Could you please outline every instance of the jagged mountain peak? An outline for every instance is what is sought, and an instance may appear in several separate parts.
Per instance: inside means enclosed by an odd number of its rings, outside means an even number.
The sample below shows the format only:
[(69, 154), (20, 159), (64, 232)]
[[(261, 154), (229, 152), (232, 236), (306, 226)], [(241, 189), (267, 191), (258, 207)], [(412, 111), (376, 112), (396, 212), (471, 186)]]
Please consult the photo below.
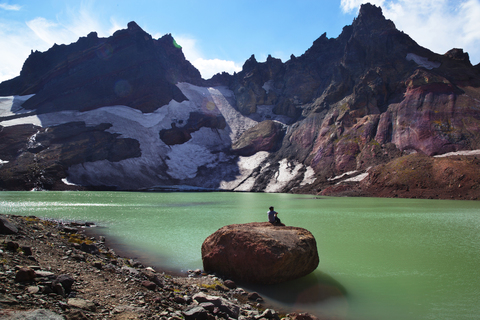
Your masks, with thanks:
[[(352, 36), (358, 36), (363, 33), (372, 36), (373, 33), (384, 33), (392, 30), (397, 31), (394, 23), (384, 17), (381, 7), (378, 7), (369, 3), (361, 5), (358, 16), (354, 19), (352, 24), (345, 26), (337, 39), (341, 42), (348, 40)], [(328, 38), (326, 32), (314, 41), (313, 46), (319, 46), (335, 39), (331, 38)]]
[(359, 25), (365, 25), (371, 28), (374, 27), (380, 27), (384, 29), (390, 29), (395, 28), (394, 23), (390, 20), (386, 19), (383, 14), (382, 8), (369, 3), (366, 3), (361, 5), (358, 16), (354, 21), (353, 25), (355, 27)]
[(201, 76), (198, 70), (186, 60), (181, 49), (169, 33), (158, 40), (154, 39), (134, 22), (130, 22), (126, 29), (119, 30), (107, 38), (98, 38), (97, 34), (92, 32), (86, 37), (81, 37), (77, 42), (67, 45), (55, 45), (46, 52), (32, 52), (25, 62), (19, 77), (0, 84), (0, 95), (17, 95), (36, 94), (23, 107), (33, 109), (40, 113), (64, 110), (89, 110), (108, 105), (127, 105), (145, 112), (151, 112), (173, 100), (181, 101), (187, 99), (174, 84), (184, 81), (197, 84), (202, 82)]
[(127, 24), (127, 25), (128, 30), (137, 31), (141, 31), (139, 30), (143, 31), (143, 29), (134, 21), (132, 21)]
[(459, 48), (453, 48), (445, 53), (444, 55), (449, 58), (453, 60), (461, 62), (468, 66), (472, 66), (471, 61), (470, 63), (469, 55), (468, 53), (463, 51), (463, 49)]
[(242, 72), (248, 72), (252, 70), (258, 63), (254, 54), (252, 54), (245, 62), (242, 67)]

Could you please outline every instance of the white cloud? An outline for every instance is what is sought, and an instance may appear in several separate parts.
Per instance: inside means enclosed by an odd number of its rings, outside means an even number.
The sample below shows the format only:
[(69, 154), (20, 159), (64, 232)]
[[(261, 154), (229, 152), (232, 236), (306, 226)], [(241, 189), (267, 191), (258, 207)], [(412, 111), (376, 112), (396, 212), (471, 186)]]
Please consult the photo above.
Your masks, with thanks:
[(86, 37), (91, 31), (96, 31), (99, 36), (108, 36), (118, 29), (127, 27), (126, 25), (121, 27), (114, 19), (110, 19), (110, 24), (101, 22), (104, 20), (97, 16), (91, 6), (92, 2), (86, 2), (82, 1), (79, 7), (69, 7), (62, 13), (57, 15), (55, 21), (49, 20), (43, 17), (37, 17), (31, 20), (27, 21), (23, 24), (12, 20), (0, 20), (0, 60), (0, 82), (18, 76), (25, 60), (26, 60), (32, 50), (45, 51), (49, 49), (54, 43), (61, 44), (68, 44), (77, 41), (79, 37)]
[(199, 71), (204, 79), (209, 79), (215, 74), (223, 72), (227, 72), (231, 74), (241, 71), (242, 67), (237, 63), (233, 61), (224, 60), (216, 59), (205, 59), (202, 55), (198, 48), (197, 41), (191, 37), (187, 36), (174, 36), (175, 40), (182, 48), (182, 50), (187, 60), (189, 60)]
[(361, 4), (367, 2), (374, 3), (381, 6), (385, 17), (393, 21), (398, 29), (409, 35), (420, 45), (438, 53), (442, 54), (453, 48), (460, 48), (469, 53), (472, 64), (480, 63), (480, 0), (388, 0), (369, 1), (355, 0), (341, 0), (341, 7), (344, 12), (352, 12), (358, 9)]
[(111, 19), (110, 17), (110, 22), (111, 26), (109, 30), (108, 29), (108, 34), (112, 34), (116, 31), (122, 29), (123, 29), (126, 27), (127, 23), (123, 23), (123, 24), (119, 22), (112, 17)]
[(43, 41), (41, 41), (23, 24), (13, 22), (5, 23), (0, 21), (0, 48), (3, 48), (0, 51), (0, 82), (6, 80), (11, 79), (19, 75), (21, 69), (24, 62), (30, 53), (31, 49), (41, 45)]
[(18, 11), (22, 8), (21, 7), (20, 5), (10, 5), (6, 3), (0, 3), (0, 9), (3, 9), (9, 11)]
[(191, 62), (200, 72), (203, 78), (208, 79), (217, 73), (226, 72), (233, 74), (234, 72), (238, 72), (242, 70), (242, 67), (233, 61), (224, 60), (216, 59), (207, 59), (199, 58)]
[(460, 8), (461, 14), (465, 17), (463, 21), (459, 23), (461, 28), (463, 32), (461, 41), (468, 44), (470, 48), (471, 47), (475, 47), (478, 49), (475, 53), (477, 58), (476, 62), (480, 62), (480, 18), (480, 1), (476, 0), (471, 0), (463, 2)]
[(57, 16), (56, 21), (51, 21), (42, 17), (38, 17), (32, 20), (26, 22), (27, 26), (42, 40), (50, 47), (55, 43), (60, 44), (67, 44), (77, 41), (79, 37), (84, 37), (93, 31), (97, 32), (99, 36), (108, 36), (112, 30), (119, 27), (117, 23), (114, 19), (110, 19), (110, 28), (99, 22), (103, 20), (96, 16), (90, 2), (81, 2), (80, 8), (72, 7), (67, 7), (66, 13)]
[(55, 43), (60, 44), (67, 43), (71, 42), (69, 41), (74, 35), (67, 29), (66, 29), (57, 23), (53, 22), (41, 17), (38, 17), (34, 19), (26, 22), (26, 24), (35, 35), (47, 45), (50, 47)]

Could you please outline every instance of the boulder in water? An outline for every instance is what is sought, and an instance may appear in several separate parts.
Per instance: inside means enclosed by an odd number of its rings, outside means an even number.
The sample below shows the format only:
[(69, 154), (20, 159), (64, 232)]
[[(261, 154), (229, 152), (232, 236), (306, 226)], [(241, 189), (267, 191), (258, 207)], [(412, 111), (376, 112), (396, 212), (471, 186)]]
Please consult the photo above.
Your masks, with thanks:
[(296, 279), (304, 276), (317, 269), (319, 258), (315, 239), (311, 233), (305, 229), (296, 227), (275, 226), (267, 222), (263, 223), (253, 222), (254, 223), (227, 225), (206, 238), (202, 246), (202, 257), (204, 270), (208, 272), (215, 272), (230, 278), (248, 283), (267, 284), (274, 284)]

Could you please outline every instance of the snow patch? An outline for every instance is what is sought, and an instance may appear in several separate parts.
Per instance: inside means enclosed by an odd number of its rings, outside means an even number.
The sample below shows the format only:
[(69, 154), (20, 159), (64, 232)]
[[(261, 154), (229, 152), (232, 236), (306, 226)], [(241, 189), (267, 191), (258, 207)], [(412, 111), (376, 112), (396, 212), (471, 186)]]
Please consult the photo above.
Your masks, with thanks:
[(261, 151), (251, 156), (247, 157), (240, 156), (238, 160), (237, 165), (239, 173), (233, 180), (229, 181), (223, 180), (220, 184), (220, 189), (224, 190), (247, 191), (251, 191), (253, 187), (255, 182), (255, 178), (250, 176), (256, 168), (262, 165), (265, 159), (268, 157), (269, 153), (265, 151)]
[[(143, 187), (163, 185), (162, 181), (173, 179), (195, 179), (199, 166), (205, 166), (210, 168), (231, 162), (232, 157), (225, 155), (221, 150), (230, 147), (232, 137), (238, 136), (249, 127), (253, 126), (257, 123), (238, 113), (232, 105), (233, 93), (225, 87), (211, 88), (198, 87), (187, 83), (179, 83), (178, 86), (185, 95), (189, 101), (177, 102), (172, 100), (169, 104), (147, 115), (128, 107), (118, 106), (114, 109), (107, 107), (90, 111), (81, 115), (82, 119), (88, 118), (89, 124), (108, 122), (114, 125), (107, 131), (119, 133), (124, 137), (134, 138), (139, 141), (142, 153), (140, 158), (123, 160), (117, 163), (99, 163), (97, 167), (88, 166), (86, 170), (82, 170), (82, 166), (77, 166), (75, 176), (90, 175), (90, 170), (94, 170), (101, 175), (99, 169), (106, 166), (104, 175), (106, 180), (111, 180), (123, 187), (131, 186)], [(191, 112), (200, 112), (206, 114), (218, 115), (222, 114), (228, 124), (224, 130), (218, 129), (203, 128), (191, 134), (192, 139), (182, 145), (167, 146), (159, 139), (159, 130), (164, 129), (169, 129), (174, 122), (178, 128), (186, 124)], [(115, 172), (118, 170), (134, 180), (123, 179)], [(220, 170), (218, 177), (211, 176), (212, 181), (220, 180)], [(165, 169), (169, 176), (164, 176)], [(91, 176), (94, 181), (98, 178)], [(98, 114), (92, 114), (97, 110)]]
[(276, 176), (272, 177), (264, 192), (280, 192), (292, 179), (296, 177), (299, 171), (303, 166), (303, 165), (295, 161), (295, 162), (288, 161), (287, 159), (283, 159), (278, 163), (280, 164), (279, 169)]
[(300, 186), (304, 186), (305, 185), (314, 183), (314, 182), (316, 179), (314, 169), (309, 166), (308, 166), (304, 175), (304, 179), (303, 180), (300, 184)]
[(336, 185), (343, 184), (341, 183), (348, 182), (359, 182), (363, 180), (367, 177), (368, 177), (368, 173), (372, 167), (368, 167), (365, 172), (361, 173), (360, 174), (361, 171), (356, 170), (347, 172), (335, 177), (327, 179), (328, 181), (332, 181), (339, 180), (343, 178), (348, 176), (355, 175), (355, 176), (340, 181), (336, 183)]
[(255, 184), (256, 179), (253, 177), (249, 177), (249, 178), (242, 182), (239, 186), (234, 189), (234, 191), (240, 191), (247, 192), (252, 190)]
[(69, 182), (67, 178), (64, 178), (60, 180), (66, 185), (77, 186), (77, 184)]
[(270, 81), (265, 82), (263, 86), (261, 87), (266, 91), (267, 95), (270, 91), (275, 91), (274, 84), (273, 80), (268, 80)]
[(441, 63), (439, 62), (437, 62), (429, 61), (428, 58), (419, 56), (413, 53), (408, 53), (406, 57), (406, 60), (409, 61), (413, 61), (419, 65), (429, 70), (440, 67)]
[(349, 178), (338, 183), (336, 184), (339, 184), (345, 182), (359, 182), (363, 180), (367, 177), (368, 177), (368, 172), (366, 172), (361, 174), (360, 174), (354, 177)]
[[(125, 134), (128, 129), (124, 125), (126, 124), (125, 120), (129, 122), (134, 121), (133, 127), (139, 125), (145, 128), (150, 128), (154, 127), (163, 121), (166, 117), (169, 111), (175, 110), (175, 101), (173, 101), (164, 109), (162, 108), (158, 109), (152, 113), (142, 113), (140, 110), (121, 105), (104, 107), (85, 112), (80, 112), (74, 111), (74, 114), (65, 114), (66, 118), (63, 121), (68, 121), (69, 117), (74, 117), (79, 118), (86, 122), (87, 125), (97, 125), (100, 118), (107, 122), (112, 123), (113, 127), (109, 131), (113, 133), (120, 133)], [(127, 134), (125, 135), (129, 136), (132, 134)]]
[(252, 170), (256, 168), (267, 158), (269, 153), (265, 151), (260, 151), (253, 155), (248, 157), (241, 156), (240, 155), (238, 165), (239, 163), (239, 167), (248, 170)]
[(30, 95), (18, 96), (8, 96), (0, 97), (0, 117), (4, 117), (27, 113), (31, 113), (33, 111), (22, 108), (22, 104), (27, 100), (35, 95), (32, 94)]
[(34, 115), (30, 116), (28, 116), (14, 119), (8, 120), (1, 122), (1, 125), (5, 127), (13, 126), (17, 125), (30, 124), (37, 126), (42, 126), (42, 122), (38, 116)]
[(360, 171), (355, 170), (353, 171), (346, 172), (338, 176), (332, 177), (334, 178), (329, 178), (326, 180), (331, 181), (332, 181), (340, 179), (346, 176), (358, 173)]
[(199, 166), (206, 165), (210, 163), (216, 163), (217, 157), (210, 152), (207, 148), (193, 143), (186, 143), (172, 146), (172, 150), (168, 153), (166, 163), (169, 168), (167, 172), (172, 178), (181, 180), (186, 179), (191, 179), (195, 177)]
[(464, 155), (462, 156), (479, 155), (480, 155), (480, 150), (464, 150), (466, 151), (461, 151), (451, 152), (440, 155), (435, 155), (434, 157), (438, 158), (443, 157)]
[(212, 98), (216, 106), (220, 111), (226, 121), (229, 133), (232, 144), (238, 140), (243, 132), (252, 127), (256, 125), (258, 122), (246, 117), (236, 110), (228, 100), (228, 98), (233, 98), (233, 92), (224, 87), (217, 87), (215, 88), (208, 88), (208, 91)]

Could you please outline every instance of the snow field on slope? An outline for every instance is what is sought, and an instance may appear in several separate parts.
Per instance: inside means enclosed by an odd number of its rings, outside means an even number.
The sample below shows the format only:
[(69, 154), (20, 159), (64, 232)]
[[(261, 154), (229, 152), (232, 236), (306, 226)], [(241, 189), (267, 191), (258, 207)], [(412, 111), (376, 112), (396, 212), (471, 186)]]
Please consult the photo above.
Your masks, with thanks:
[[(4, 121), (0, 124), (6, 126), (29, 124), (46, 127), (68, 123), (74, 121), (84, 121), (88, 127), (106, 123), (113, 125), (105, 131), (120, 134), (120, 138), (132, 138), (139, 142), (142, 155), (138, 158), (131, 158), (116, 162), (104, 160), (74, 165), (68, 169), (69, 177), (65, 183), (117, 186), (121, 189), (145, 188), (162, 185), (172, 178), (179, 180), (194, 179), (200, 166), (210, 168), (230, 164), (237, 158), (238, 174), (226, 180), (220, 176), (222, 171), (219, 167), (219, 175), (210, 178), (219, 181), (219, 189), (227, 190), (250, 191), (255, 183), (255, 178), (250, 176), (254, 170), (262, 164), (269, 154), (263, 151), (249, 157), (237, 157), (225, 154), (222, 150), (227, 149), (248, 129), (259, 123), (243, 115), (234, 108), (234, 96), (232, 91), (225, 87), (206, 88), (184, 83), (176, 84), (189, 101), (178, 102), (173, 100), (168, 104), (151, 113), (145, 113), (127, 106), (107, 106), (86, 112), (72, 111), (62, 111), (38, 115), (26, 116)], [(183, 144), (168, 146), (160, 139), (159, 132), (163, 129), (170, 129), (173, 122), (179, 128), (187, 124), (191, 112), (224, 116), (226, 123), (226, 129), (214, 129), (203, 127), (191, 134), (191, 139)], [(279, 191), (293, 177), (297, 175), (302, 165), (298, 163), (292, 168), (283, 160), (277, 173), (267, 188), (269, 193)], [(0, 116), (9, 116), (32, 112), (21, 108), (21, 104), (33, 95), (20, 97), (0, 97)], [(259, 121), (269, 118), (285, 123), (288, 119), (282, 119), (273, 115), (272, 106), (259, 106), (258, 117)], [(313, 171), (308, 167), (302, 184), (309, 183), (314, 180)], [(270, 166), (264, 163), (264, 167)]]
[[(123, 188), (136, 188), (157, 185), (168, 179), (159, 168), (168, 166), (168, 174), (177, 180), (194, 178), (199, 166), (212, 167), (223, 161), (231, 161), (230, 157), (218, 151), (231, 146), (231, 139), (240, 136), (242, 132), (257, 123), (236, 111), (229, 101), (233, 100), (233, 93), (225, 88), (203, 88), (180, 82), (178, 85), (189, 101), (178, 102), (174, 100), (152, 113), (145, 113), (127, 106), (108, 106), (85, 112), (73, 111), (62, 111), (19, 118), (2, 122), (3, 127), (22, 124), (32, 124), (44, 127), (54, 126), (75, 121), (84, 121), (87, 126), (95, 126), (105, 122), (113, 125), (105, 131), (120, 134), (120, 138), (131, 138), (139, 141), (142, 154), (140, 158), (132, 158), (113, 163), (105, 160), (75, 165), (69, 168), (69, 183), (100, 185), (113, 185)], [(186, 124), (191, 111), (224, 116), (227, 126), (224, 130), (213, 130), (209, 128), (203, 128), (191, 134), (192, 139), (181, 145), (166, 146), (159, 136), (160, 129), (170, 129), (173, 122), (179, 127)], [(26, 112), (19, 106), (31, 96), (22, 97), (0, 97), (0, 116), (9, 116)]]
[(27, 110), (21, 107), (22, 104), (31, 97), (34, 95), (32, 94), (33, 95), (17, 96), (6, 96), (0, 97), (0, 117), (4, 117), (11, 116), (19, 114), (32, 112), (31, 110)]

